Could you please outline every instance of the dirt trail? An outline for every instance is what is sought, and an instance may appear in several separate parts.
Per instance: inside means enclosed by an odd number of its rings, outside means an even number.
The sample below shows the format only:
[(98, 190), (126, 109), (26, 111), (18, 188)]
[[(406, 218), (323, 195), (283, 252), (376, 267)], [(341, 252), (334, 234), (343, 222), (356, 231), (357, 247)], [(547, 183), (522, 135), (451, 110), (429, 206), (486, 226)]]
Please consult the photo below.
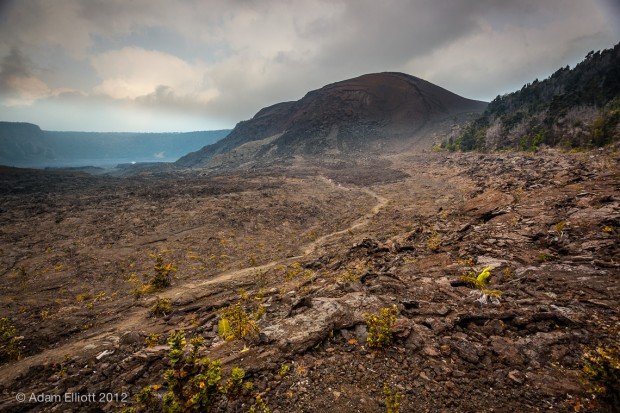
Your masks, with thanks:
[[(68, 354), (80, 353), (84, 355), (92, 356), (112, 347), (118, 339), (121, 332), (142, 329), (149, 325), (157, 322), (148, 318), (148, 309), (144, 307), (138, 307), (123, 315), (116, 321), (100, 327), (95, 331), (90, 331), (88, 335), (49, 349), (0, 368), (0, 385), (6, 386), (16, 378), (33, 366), (61, 360)], [(267, 270), (279, 265), (286, 265), (311, 254), (328, 241), (333, 238), (368, 224), (375, 215), (386, 206), (389, 200), (368, 188), (354, 188), (362, 191), (375, 198), (378, 202), (369, 212), (356, 220), (347, 228), (324, 235), (315, 240), (303, 248), (302, 254), (277, 260), (258, 266), (226, 271), (207, 280), (195, 282), (189, 282), (175, 286), (161, 293), (159, 297), (172, 299), (176, 301), (194, 301), (209, 295), (210, 291), (203, 288), (210, 285), (226, 282), (235, 279), (242, 279), (250, 275)], [(336, 186), (346, 191), (354, 189), (339, 185), (321, 175), (320, 179), (331, 185)]]

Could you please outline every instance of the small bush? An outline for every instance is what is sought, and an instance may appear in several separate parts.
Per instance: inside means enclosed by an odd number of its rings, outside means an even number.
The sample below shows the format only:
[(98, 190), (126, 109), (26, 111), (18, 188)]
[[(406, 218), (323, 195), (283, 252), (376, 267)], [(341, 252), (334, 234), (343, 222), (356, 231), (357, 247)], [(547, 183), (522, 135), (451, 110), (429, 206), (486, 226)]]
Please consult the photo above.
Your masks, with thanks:
[(537, 258), (539, 262), (546, 262), (554, 260), (555, 258), (557, 258), (552, 255), (544, 253), (540, 253)]
[(172, 312), (172, 304), (170, 299), (164, 298), (160, 298), (158, 297), (154, 305), (150, 309), (150, 314), (154, 316), (166, 316)]
[(149, 255), (155, 259), (154, 272), (146, 284), (139, 281), (137, 274), (133, 273), (129, 277), (128, 281), (135, 286), (133, 293), (135, 298), (140, 298), (141, 296), (163, 290), (171, 285), (173, 275), (177, 270), (172, 263), (165, 263), (162, 254), (151, 254)]
[(177, 270), (172, 263), (165, 263), (162, 255), (158, 253), (155, 257), (154, 274), (149, 283), (155, 290), (160, 290), (168, 287), (171, 285), (172, 277), (173, 273), (177, 271)]
[(565, 221), (560, 221), (554, 225), (554, 228), (558, 236), (561, 237), (563, 234), (564, 229), (566, 228), (567, 222)]
[(391, 330), (396, 320), (398, 312), (397, 308), (394, 304), (393, 306), (380, 309), (379, 313), (375, 314), (366, 314), (365, 317), (368, 329), (367, 343), (369, 347), (380, 348), (386, 347), (388, 345), (392, 342), (392, 332)]
[(270, 413), (271, 410), (269, 408), (266, 403), (263, 399), (261, 395), (260, 394), (255, 397), (255, 403), (250, 407), (249, 412), (250, 413)]
[(620, 406), (620, 348), (618, 345), (609, 347), (599, 347), (594, 351), (589, 351), (584, 354), (584, 363), (582, 377), (588, 386), (591, 393), (614, 406)]
[(0, 363), (3, 363), (21, 358), (21, 350), (20, 346), (22, 338), (17, 336), (17, 331), (8, 318), (0, 318)]
[[(171, 333), (167, 341), (170, 346), (169, 359), (170, 368), (164, 372), (164, 385), (151, 385), (142, 389), (136, 397), (140, 411), (177, 413), (186, 412), (209, 412), (220, 403), (239, 396), (247, 388), (242, 384), (246, 374), (241, 368), (233, 367), (228, 379), (224, 380), (220, 361), (199, 356), (205, 341), (200, 337), (192, 338), (188, 346), (184, 333), (180, 331)], [(162, 396), (159, 392), (163, 386), (166, 390)]]
[(439, 234), (437, 232), (433, 231), (431, 235), (427, 240), (427, 247), (432, 251), (437, 251), (439, 248), (441, 244), (441, 238)]
[(88, 293), (81, 293), (76, 295), (76, 301), (78, 302), (82, 302), (88, 300), (92, 298), (92, 294)]

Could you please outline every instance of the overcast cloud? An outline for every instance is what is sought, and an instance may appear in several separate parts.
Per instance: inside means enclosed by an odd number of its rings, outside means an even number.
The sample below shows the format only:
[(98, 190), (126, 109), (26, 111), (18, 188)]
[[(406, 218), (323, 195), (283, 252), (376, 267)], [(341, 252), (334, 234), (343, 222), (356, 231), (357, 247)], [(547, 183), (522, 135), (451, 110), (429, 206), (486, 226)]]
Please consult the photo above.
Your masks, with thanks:
[(522, 0), (518, 1), (488, 0), (388, 0), (210, 1), (188, 0), (0, 0), (0, 120), (29, 121), (51, 130), (152, 131), (213, 129), (233, 126), (238, 121), (249, 118), (262, 107), (285, 100), (297, 100), (311, 89), (369, 72), (402, 71), (425, 79), (467, 97), (486, 100), (517, 88), (535, 78), (544, 78), (561, 66), (578, 63), (588, 51), (611, 47), (620, 40), (620, 11), (613, 0)]

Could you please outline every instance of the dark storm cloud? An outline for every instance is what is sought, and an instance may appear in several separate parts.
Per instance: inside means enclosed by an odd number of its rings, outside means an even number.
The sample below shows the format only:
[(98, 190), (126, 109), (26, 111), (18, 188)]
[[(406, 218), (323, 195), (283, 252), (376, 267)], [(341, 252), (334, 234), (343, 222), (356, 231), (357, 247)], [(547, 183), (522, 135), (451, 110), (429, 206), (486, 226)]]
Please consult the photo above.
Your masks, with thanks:
[(48, 69), (35, 77), (25, 71), (11, 87), (30, 87), (29, 98), (11, 102), (30, 102), (38, 96), (45, 99), (45, 89), (74, 89), (80, 92), (75, 96), (88, 96), (85, 106), (94, 100), (107, 104), (132, 105), (178, 113), (186, 111), (204, 116), (207, 124), (230, 125), (253, 114), (262, 107), (279, 101), (297, 99), (310, 89), (360, 74), (378, 71), (403, 71), (426, 79), (468, 97), (487, 99), (554, 71), (557, 67), (575, 63), (590, 50), (610, 47), (620, 39), (619, 7), (611, 0), (584, 2), (579, 0), (459, 1), (432, 0), (340, 1), (306, 0), (277, 1), (119, 0), (55, 0), (5, 1), (0, 11), (0, 55), (20, 66), (19, 56), (12, 56), (15, 46), (31, 57), (36, 65)]

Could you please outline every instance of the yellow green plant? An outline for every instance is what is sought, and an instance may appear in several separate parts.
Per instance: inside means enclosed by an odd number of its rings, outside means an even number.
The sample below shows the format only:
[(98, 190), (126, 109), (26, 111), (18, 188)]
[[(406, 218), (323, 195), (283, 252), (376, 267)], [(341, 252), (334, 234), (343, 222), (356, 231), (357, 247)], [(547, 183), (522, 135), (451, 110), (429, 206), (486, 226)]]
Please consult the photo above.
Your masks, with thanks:
[(392, 342), (392, 328), (396, 320), (398, 312), (396, 305), (389, 307), (381, 308), (378, 313), (374, 314), (371, 313), (365, 314), (365, 318), (368, 329), (367, 341), (368, 347), (379, 348), (384, 348)]
[(541, 262), (546, 262), (554, 260), (555, 258), (554, 256), (549, 254), (543, 253), (542, 253), (538, 255), (537, 259)]
[(260, 305), (255, 311), (247, 311), (243, 306), (241, 302), (229, 306), (222, 310), (220, 314), (220, 319), (218, 323), (218, 334), (227, 341), (239, 339), (254, 338), (258, 336), (259, 328), (256, 321), (261, 318), (265, 311), (264, 307)]
[(147, 347), (152, 347), (156, 346), (159, 342), (160, 338), (160, 335), (156, 333), (150, 333), (145, 339), (145, 343)]
[(607, 347), (599, 346), (595, 351), (587, 351), (583, 356), (584, 363), (582, 373), (582, 379), (588, 385), (588, 389), (591, 393), (614, 406), (620, 406), (620, 346), (616, 345)]
[(386, 408), (386, 413), (400, 413), (400, 406), (402, 398), (402, 394), (393, 391), (390, 386), (386, 383), (384, 383), (383, 391), (384, 395), (384, 399)]
[(154, 270), (153, 274), (147, 283), (141, 283), (138, 279), (137, 274), (133, 273), (130, 274), (128, 281), (135, 286), (133, 291), (133, 295), (138, 298), (144, 295), (163, 290), (171, 285), (172, 277), (177, 270), (172, 263), (165, 263), (163, 256), (160, 252), (159, 254), (151, 254), (149, 255), (155, 259)]
[(280, 368), (278, 373), (280, 377), (284, 377), (285, 376), (289, 373), (291, 368), (289, 364), (283, 363)]

